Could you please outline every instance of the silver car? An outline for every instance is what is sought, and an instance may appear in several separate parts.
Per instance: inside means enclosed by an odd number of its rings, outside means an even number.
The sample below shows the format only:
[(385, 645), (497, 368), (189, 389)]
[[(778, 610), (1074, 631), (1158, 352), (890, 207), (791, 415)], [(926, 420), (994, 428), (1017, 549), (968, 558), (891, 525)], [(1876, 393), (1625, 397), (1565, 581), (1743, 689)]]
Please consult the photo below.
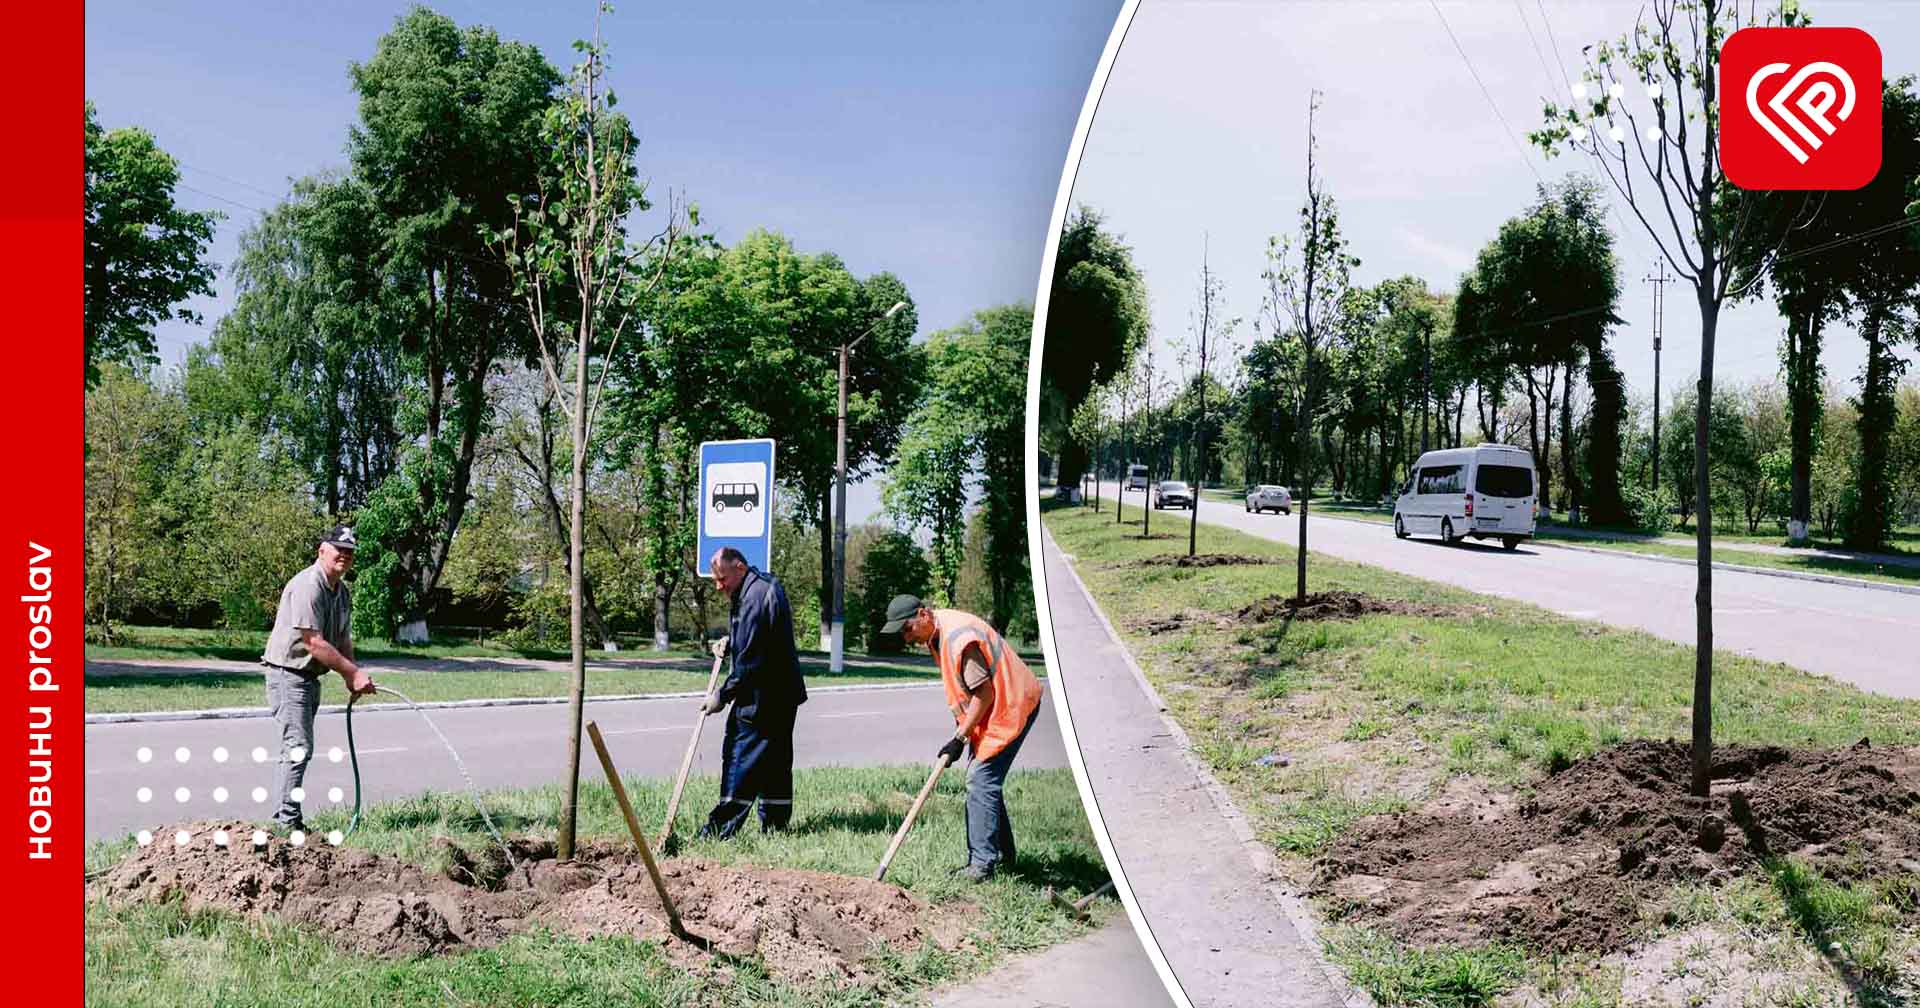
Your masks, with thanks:
[(1289, 491), (1284, 487), (1272, 485), (1258, 485), (1248, 492), (1245, 499), (1245, 508), (1248, 513), (1261, 512), (1271, 510), (1279, 514), (1290, 514), (1291, 500)]
[(1185, 482), (1168, 480), (1156, 483), (1153, 488), (1153, 508), (1158, 509), (1173, 507), (1192, 509), (1194, 505), (1194, 493)]

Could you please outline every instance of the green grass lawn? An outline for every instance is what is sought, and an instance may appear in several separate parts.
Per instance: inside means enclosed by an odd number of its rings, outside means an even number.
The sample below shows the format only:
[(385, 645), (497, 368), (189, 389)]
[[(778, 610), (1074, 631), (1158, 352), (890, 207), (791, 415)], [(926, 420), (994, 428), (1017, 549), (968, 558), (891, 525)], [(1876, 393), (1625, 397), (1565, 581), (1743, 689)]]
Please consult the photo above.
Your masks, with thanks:
[[(1190, 568), (1137, 563), (1156, 554), (1184, 552), (1185, 538), (1142, 541), (1137, 520), (1120, 523), (1076, 508), (1050, 511), (1048, 526), (1206, 761), (1298, 883), (1309, 877), (1312, 858), (1360, 816), (1410, 809), (1456, 782), (1512, 793), (1546, 772), (1625, 738), (1687, 738), (1690, 730), (1693, 650), (1654, 638), (1315, 554), (1309, 568), (1309, 590), (1347, 589), (1384, 597), (1476, 608), (1451, 617), (1376, 615), (1352, 621), (1218, 625), (1206, 618), (1169, 632), (1151, 633), (1144, 623), (1185, 613), (1226, 614), (1267, 595), (1292, 593), (1294, 551), (1289, 546), (1205, 523), (1199, 529), (1199, 552), (1251, 554), (1277, 563)], [(1875, 745), (1920, 744), (1920, 703), (1879, 697), (1785, 666), (1723, 653), (1716, 656), (1715, 731), (1720, 742), (1838, 747), (1869, 737)], [(1328, 930), (1328, 952), (1384, 1005), (1482, 1004), (1504, 991), (1529, 986), (1548, 1003), (1620, 1004), (1620, 994), (1581, 1002), (1593, 990), (1605, 991), (1608, 964), (1540, 959), (1505, 948), (1409, 948), (1365, 929), (1337, 927)], [(1900, 954), (1920, 956), (1920, 934), (1887, 923), (1887, 907), (1851, 891), (1828, 904), (1864, 904), (1877, 924), (1866, 932)], [(1755, 890), (1777, 920), (1796, 921), (1790, 888), (1760, 884)], [(1800, 921), (1792, 950), (1807, 954), (1821, 939)], [(1266, 754), (1285, 755), (1288, 766), (1261, 765)], [(1913, 995), (1887, 983), (1880, 991), (1889, 997)], [(1663, 928), (1655, 912), (1648, 931)]]
[[(86, 708), (89, 713), (121, 713), (265, 706), (262, 674), (249, 669), (232, 671), (155, 672), (120, 672), (86, 675)], [(416, 702), (493, 698), (554, 697), (568, 695), (569, 673), (563, 668), (501, 664), (441, 670), (401, 669), (369, 661), (366, 666), (376, 683), (400, 691)], [(705, 691), (711, 666), (688, 663), (678, 666), (589, 665), (587, 695), (598, 696)], [(840, 675), (829, 672), (825, 659), (801, 661), (809, 685), (851, 685), (938, 680), (938, 671), (930, 664), (849, 665)], [(329, 673), (323, 680), (323, 703), (344, 703), (347, 697), (338, 677)], [(357, 701), (362, 704), (400, 702), (386, 693), (377, 693)]]
[[(498, 947), (414, 960), (385, 961), (343, 952), (316, 934), (282, 923), (210, 911), (190, 912), (176, 902), (117, 909), (89, 899), (86, 913), (85, 964), (88, 1004), (174, 1006), (506, 1005), (603, 1007), (612, 1004), (675, 1006), (869, 1006), (917, 1003), (928, 988), (990, 969), (1009, 957), (1083, 934), (1118, 912), (1112, 900), (1098, 901), (1093, 924), (1076, 924), (1046, 900), (1046, 885), (1077, 895), (1098, 887), (1107, 877), (1068, 770), (1014, 771), (1005, 793), (1021, 843), (1016, 870), (978, 887), (948, 877), (946, 869), (964, 860), (963, 787), (958, 774), (946, 774), (888, 873), (888, 880), (937, 905), (972, 904), (975, 927), (968, 946), (956, 952), (930, 949), (881, 961), (875, 982), (846, 989), (778, 984), (750, 965), (729, 977), (677, 967), (655, 943), (616, 938), (583, 942), (544, 933), (516, 936)], [(751, 827), (732, 843), (691, 839), (681, 853), (714, 861), (869, 875), (927, 771), (922, 767), (798, 770), (795, 827), (784, 835), (761, 836)], [(348, 844), (439, 869), (435, 838), (449, 838), (470, 849), (491, 843), (465, 795), (437, 793), (371, 807)], [(559, 788), (486, 793), (481, 800), (504, 833), (552, 838), (556, 832)], [(629, 842), (609, 789), (597, 774), (581, 784), (580, 838)], [(652, 829), (663, 815), (670, 781), (629, 779), (624, 782), (640, 819)], [(689, 836), (718, 790), (711, 776), (691, 782), (677, 828)], [(131, 849), (131, 839), (93, 845), (89, 868), (106, 865)], [(309, 819), (317, 831), (345, 828), (345, 813), (327, 810)]]

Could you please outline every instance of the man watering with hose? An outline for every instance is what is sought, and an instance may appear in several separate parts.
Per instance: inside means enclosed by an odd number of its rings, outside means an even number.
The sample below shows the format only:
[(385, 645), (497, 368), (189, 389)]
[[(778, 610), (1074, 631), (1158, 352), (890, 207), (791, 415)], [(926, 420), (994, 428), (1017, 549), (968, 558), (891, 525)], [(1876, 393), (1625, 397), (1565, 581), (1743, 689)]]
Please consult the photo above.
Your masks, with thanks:
[(337, 525), (318, 546), (315, 563), (292, 577), (284, 587), (264, 655), (267, 699), (281, 738), (274, 822), (290, 831), (306, 832), (301, 802), (294, 799), (293, 791), (300, 787), (313, 753), (313, 723), (319, 705), (320, 679), (329, 668), (340, 675), (350, 693), (364, 696), (376, 690), (372, 679), (354, 661), (351, 634), (351, 589), (342, 579), (351, 566), (357, 541), (351, 528)]
[(926, 608), (917, 597), (902, 594), (890, 601), (881, 633), (899, 633), (908, 645), (925, 644), (939, 665), (948, 704), (957, 725), (954, 735), (945, 741), (937, 755), (957, 762), (964, 744), (972, 745), (973, 763), (967, 780), (966, 825), (968, 863), (954, 872), (973, 882), (985, 882), (1014, 863), (1015, 841), (1004, 797), (1004, 784), (1012, 763), (1035, 720), (1043, 692), (1037, 679), (1005, 640), (983, 619), (959, 610)]

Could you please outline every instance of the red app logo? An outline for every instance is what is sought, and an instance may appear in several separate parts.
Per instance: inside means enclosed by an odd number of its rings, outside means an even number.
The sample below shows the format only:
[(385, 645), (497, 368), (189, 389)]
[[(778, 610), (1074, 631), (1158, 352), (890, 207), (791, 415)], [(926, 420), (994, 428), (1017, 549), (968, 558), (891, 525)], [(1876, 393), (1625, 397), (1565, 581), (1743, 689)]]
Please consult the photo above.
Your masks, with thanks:
[(1723, 170), (1732, 184), (1748, 190), (1849, 190), (1863, 187), (1877, 175), (1881, 162), (1882, 66), (1880, 48), (1871, 36), (1860, 29), (1839, 27), (1748, 28), (1737, 31), (1724, 43), (1720, 58), (1719, 105), (1721, 116), (1720, 152)]

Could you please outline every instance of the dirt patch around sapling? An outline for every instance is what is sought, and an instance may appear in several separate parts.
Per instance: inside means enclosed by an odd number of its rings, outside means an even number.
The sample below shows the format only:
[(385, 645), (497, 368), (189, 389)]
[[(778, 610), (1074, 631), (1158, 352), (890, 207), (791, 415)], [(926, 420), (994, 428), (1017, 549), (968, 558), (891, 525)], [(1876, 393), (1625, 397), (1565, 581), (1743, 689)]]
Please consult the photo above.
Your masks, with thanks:
[(1356, 591), (1334, 590), (1306, 594), (1304, 600), (1291, 595), (1270, 595), (1242, 608), (1234, 615), (1239, 622), (1266, 622), (1278, 619), (1307, 620), (1347, 620), (1369, 615), (1403, 615), (1435, 618), (1468, 615), (1487, 615), (1493, 611), (1488, 607), (1472, 605), (1449, 605), (1379, 597)]
[(1689, 796), (1689, 745), (1638, 739), (1610, 747), (1541, 780), (1517, 801), (1480, 808), (1434, 802), (1413, 811), (1358, 820), (1316, 863), (1315, 892), (1334, 899), (1355, 919), (1375, 923), (1412, 945), (1469, 944), (1500, 940), (1551, 953), (1620, 951), (1645, 936), (1644, 907), (1676, 883), (1725, 881), (1787, 856), (1804, 859), (1829, 878), (1860, 880), (1920, 872), (1920, 749), (1874, 748), (1866, 740), (1843, 750), (1816, 750), (1731, 746), (1716, 748), (1710, 797)]
[(1246, 554), (1225, 554), (1212, 553), (1189, 555), (1161, 554), (1136, 561), (1136, 565), (1145, 567), (1166, 566), (1178, 568), (1206, 568), (1220, 566), (1264, 565), (1278, 563), (1278, 559)]
[[(934, 908), (898, 887), (861, 878), (810, 871), (723, 865), (685, 856), (658, 862), (667, 888), (694, 943), (671, 936), (663, 909), (640, 858), (630, 848), (603, 843), (581, 845), (572, 863), (558, 862), (552, 841), (514, 840), (515, 871), (497, 847), (474, 854), (452, 850), (445, 875), (366, 851), (311, 843), (298, 847), (278, 835), (254, 847), (251, 823), (203, 821), (156, 830), (156, 839), (89, 883), (88, 896), (112, 903), (180, 899), (188, 910), (215, 909), (251, 916), (270, 914), (297, 923), (352, 951), (393, 958), (441, 954), (495, 945), (514, 934), (542, 928), (582, 939), (617, 935), (659, 942), (675, 961), (691, 968), (726, 968), (728, 957), (759, 957), (771, 974), (786, 982), (857, 982), (869, 979), (868, 960), (879, 951), (911, 952), (929, 943), (951, 948), (966, 942), (950, 919), (965, 908)], [(186, 847), (173, 844), (175, 831), (186, 831), (193, 839)], [(228, 847), (213, 844), (216, 829), (229, 834)]]

